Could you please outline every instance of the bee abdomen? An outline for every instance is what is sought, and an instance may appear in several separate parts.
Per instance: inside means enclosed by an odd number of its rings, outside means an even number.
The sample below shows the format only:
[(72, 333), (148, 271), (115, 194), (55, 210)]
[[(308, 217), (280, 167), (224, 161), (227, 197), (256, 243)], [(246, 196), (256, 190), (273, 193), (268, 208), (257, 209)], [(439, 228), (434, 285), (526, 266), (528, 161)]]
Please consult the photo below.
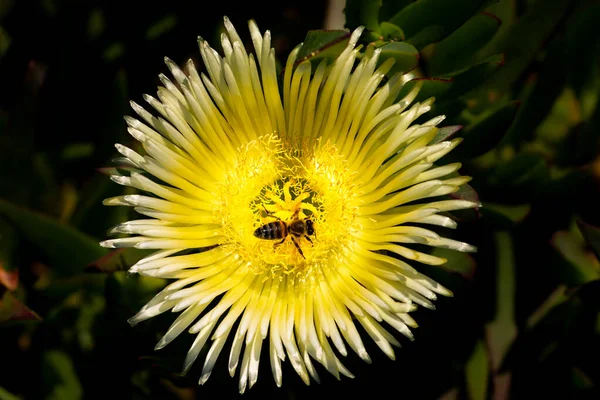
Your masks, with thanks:
[(254, 231), (254, 236), (261, 239), (271, 240), (274, 239), (280, 239), (285, 237), (287, 233), (286, 227), (284, 223), (280, 221), (275, 221), (261, 226)]

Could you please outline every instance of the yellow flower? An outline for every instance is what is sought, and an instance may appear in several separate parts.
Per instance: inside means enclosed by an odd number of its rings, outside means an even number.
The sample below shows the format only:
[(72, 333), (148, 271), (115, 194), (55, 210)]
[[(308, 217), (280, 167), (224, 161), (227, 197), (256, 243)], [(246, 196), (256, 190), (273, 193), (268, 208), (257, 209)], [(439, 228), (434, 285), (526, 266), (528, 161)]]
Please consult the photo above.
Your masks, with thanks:
[(363, 29), (354, 30), (344, 51), (331, 63), (322, 60), (315, 69), (308, 60), (296, 64), (300, 46), (290, 53), (280, 85), (269, 31), (261, 35), (254, 22), (248, 23), (256, 55), (248, 55), (230, 20), (225, 19), (226, 33), (222, 35), (223, 58), (202, 39), (198, 43), (207, 74), (200, 74), (190, 61), (184, 71), (169, 59), (165, 60), (175, 80), (162, 76), (157, 99), (147, 95), (145, 99), (157, 113), (153, 114), (132, 102), (139, 119), (127, 118), (129, 132), (144, 148), (145, 156), (117, 143), (116, 148), (138, 172), (111, 177), (117, 183), (138, 189), (144, 193), (105, 199), (105, 205), (128, 205), (149, 218), (125, 222), (112, 229), (113, 233), (134, 235), (101, 242), (109, 248), (133, 247), (158, 250), (132, 266), (129, 272), (174, 280), (129, 320), (132, 325), (169, 310), (180, 313), (155, 348), (161, 349), (186, 330), (196, 336), (183, 365), (187, 372), (204, 346), (209, 346), (199, 383), (206, 383), (229, 335), (233, 334), (228, 366), (232, 377), (239, 367), (239, 392), (256, 383), (263, 341), (267, 340), (272, 372), (277, 386), (282, 384), (282, 362), (287, 358), (306, 384), (318, 379), (314, 363), (320, 363), (335, 376), (351, 376), (338, 357), (348, 355), (348, 346), (364, 360), (370, 362), (356, 322), (391, 359), (398, 341), (387, 329), (391, 328), (412, 339), (410, 328), (417, 325), (409, 315), (418, 305), (431, 308), (437, 295), (451, 295), (450, 291), (415, 270), (405, 259), (438, 266), (446, 260), (404, 246), (415, 243), (473, 252), (471, 245), (444, 238), (420, 225), (456, 226), (453, 220), (438, 213), (478, 206), (465, 200), (429, 199), (454, 192), (470, 179), (456, 175), (460, 163), (438, 166), (434, 163), (458, 145), (459, 139), (431, 144), (443, 115), (418, 126), (412, 122), (430, 109), (433, 99), (413, 104), (418, 88), (396, 102), (404, 81), (401, 75), (385, 78), (393, 61), (379, 62), (379, 50), (355, 48)]

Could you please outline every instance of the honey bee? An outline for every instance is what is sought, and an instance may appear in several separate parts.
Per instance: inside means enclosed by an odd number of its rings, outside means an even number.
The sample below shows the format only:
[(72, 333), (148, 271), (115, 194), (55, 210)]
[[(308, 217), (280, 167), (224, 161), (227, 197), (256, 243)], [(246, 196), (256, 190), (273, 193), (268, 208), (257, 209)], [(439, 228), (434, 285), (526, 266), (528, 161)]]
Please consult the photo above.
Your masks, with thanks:
[(306, 259), (298, 242), (298, 240), (303, 237), (309, 241), (312, 245), (313, 243), (310, 237), (315, 234), (314, 226), (313, 222), (310, 218), (304, 219), (299, 218), (299, 209), (292, 216), (291, 221), (287, 223), (275, 216), (270, 212), (265, 209), (265, 212), (278, 220), (264, 224), (254, 231), (254, 236), (260, 239), (269, 240), (276, 240), (281, 239), (281, 241), (274, 244), (274, 247), (282, 244), (287, 239), (288, 235), (302, 257)]

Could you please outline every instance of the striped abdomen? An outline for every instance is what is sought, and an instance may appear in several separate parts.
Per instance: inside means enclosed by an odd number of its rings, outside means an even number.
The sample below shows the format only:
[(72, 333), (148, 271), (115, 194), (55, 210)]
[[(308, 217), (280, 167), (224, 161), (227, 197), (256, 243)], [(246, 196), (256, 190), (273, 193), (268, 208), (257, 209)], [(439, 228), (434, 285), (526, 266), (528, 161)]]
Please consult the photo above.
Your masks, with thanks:
[(286, 237), (288, 233), (286, 224), (282, 221), (274, 221), (261, 226), (254, 231), (254, 236), (261, 239), (271, 240), (278, 239), (282, 239)]

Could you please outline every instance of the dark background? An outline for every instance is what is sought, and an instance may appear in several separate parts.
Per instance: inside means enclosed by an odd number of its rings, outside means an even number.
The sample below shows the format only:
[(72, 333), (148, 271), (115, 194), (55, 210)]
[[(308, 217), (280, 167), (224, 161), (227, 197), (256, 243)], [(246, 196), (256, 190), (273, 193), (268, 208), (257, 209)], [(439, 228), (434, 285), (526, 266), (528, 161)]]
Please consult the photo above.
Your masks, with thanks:
[[(116, 155), (114, 142), (133, 145), (122, 117), (130, 112), (128, 100), (143, 103), (142, 93), (155, 94), (159, 73), (167, 73), (164, 55), (181, 64), (192, 58), (200, 68), (196, 39), (200, 35), (218, 49), (223, 14), (230, 18), (243, 38), (248, 38), (246, 21), (254, 18), (261, 30), (269, 29), (280, 60), (313, 29), (322, 29), (328, 4), (324, 1), (274, 1), (205, 3), (200, 1), (147, 2), (143, 1), (0, 1), (0, 199), (35, 214), (22, 216), (8, 206), (0, 206), (0, 277), (5, 311), (9, 294), (26, 308), (21, 317), (0, 326), (0, 399), (132, 398), (145, 399), (238, 398), (238, 376), (228, 377), (226, 346), (206, 386), (197, 387), (202, 361), (198, 361), (186, 378), (178, 375), (192, 338), (185, 334), (161, 351), (153, 352), (154, 345), (175, 317), (170, 312), (132, 328), (125, 321), (159, 290), (162, 283), (123, 273), (130, 260), (117, 260), (111, 272), (84, 267), (94, 260), (92, 242), (103, 240), (109, 227), (134, 215), (131, 211), (101, 206), (102, 199), (124, 192), (102, 172)], [(599, 317), (597, 239), (591, 241), (577, 221), (599, 226), (598, 97), (598, 34), (579, 34), (577, 28), (599, 13), (596, 1), (575, 1), (564, 9), (547, 36), (531, 48), (526, 40), (550, 18), (539, 1), (501, 1), (493, 10), (503, 19), (502, 34), (519, 36), (493, 44), (507, 54), (505, 69), (523, 61), (517, 72), (464, 95), (462, 114), (453, 120), (466, 126), (498, 105), (517, 100), (525, 117), (523, 142), (509, 151), (490, 146), (499, 152), (491, 163), (469, 155), (462, 161), (483, 206), (479, 214), (459, 216), (462, 224), (453, 236), (480, 248), (474, 256), (456, 255), (446, 268), (418, 267), (454, 291), (456, 297), (438, 299), (436, 311), (419, 310), (413, 315), (419, 324), (414, 343), (402, 339), (394, 361), (388, 359), (368, 338), (364, 341), (373, 362), (370, 366), (351, 353), (343, 362), (357, 377), (339, 381), (318, 366), (321, 383), (306, 387), (288, 363), (284, 363), (283, 388), (275, 388), (268, 359), (268, 342), (263, 347), (259, 382), (245, 393), (244, 398), (379, 397), (431, 399), (534, 397), (594, 398), (600, 377)], [(516, 32), (510, 30), (526, 17), (530, 23)], [(565, 50), (550, 58), (552, 48), (565, 45)], [(510, 131), (515, 114), (499, 134)], [(534, 52), (513, 51), (521, 44)], [(420, 56), (426, 70), (427, 53)], [(52, 223), (72, 230), (60, 231)]]

